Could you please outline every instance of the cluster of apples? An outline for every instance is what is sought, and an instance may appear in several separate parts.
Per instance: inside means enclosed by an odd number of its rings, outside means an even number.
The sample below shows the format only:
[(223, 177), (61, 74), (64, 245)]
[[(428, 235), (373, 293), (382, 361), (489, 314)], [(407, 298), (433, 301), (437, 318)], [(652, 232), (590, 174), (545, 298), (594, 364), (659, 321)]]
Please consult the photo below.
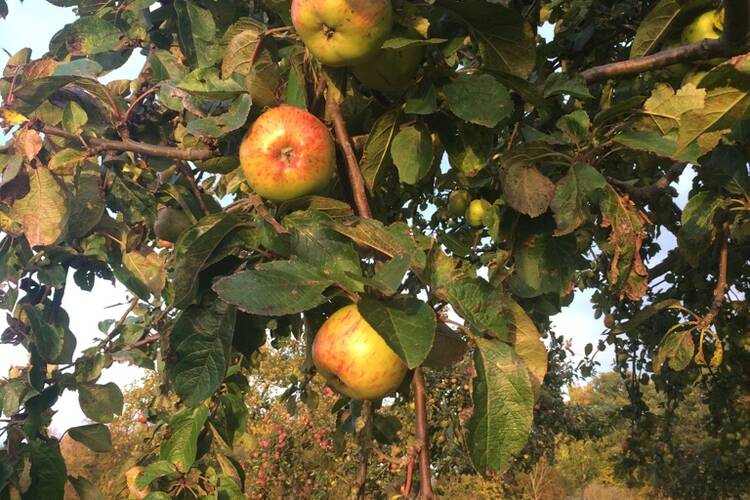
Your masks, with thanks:
[(460, 189), (450, 192), (448, 200), (448, 212), (453, 217), (465, 216), (467, 223), (474, 228), (479, 228), (484, 226), (483, 217), (491, 205), (488, 201), (482, 198), (472, 199), (468, 191)]
[[(292, 21), (298, 34), (310, 52), (323, 64), (336, 67), (349, 66), (356, 77), (364, 84), (379, 90), (393, 90), (407, 86), (422, 60), (421, 48), (407, 48), (398, 51), (384, 50), (380, 48), (392, 31), (392, 9), (390, 0), (293, 0), (291, 8)], [(249, 184), (258, 195), (275, 202), (283, 202), (318, 192), (330, 183), (336, 168), (335, 146), (329, 130), (318, 118), (304, 110), (283, 104), (265, 112), (255, 121), (242, 142), (239, 153), (241, 166)], [(355, 305), (349, 305), (335, 312), (321, 327), (314, 340), (313, 359), (317, 369), (337, 391), (354, 399), (378, 399), (393, 392), (401, 384), (408, 367), (364, 319)]]

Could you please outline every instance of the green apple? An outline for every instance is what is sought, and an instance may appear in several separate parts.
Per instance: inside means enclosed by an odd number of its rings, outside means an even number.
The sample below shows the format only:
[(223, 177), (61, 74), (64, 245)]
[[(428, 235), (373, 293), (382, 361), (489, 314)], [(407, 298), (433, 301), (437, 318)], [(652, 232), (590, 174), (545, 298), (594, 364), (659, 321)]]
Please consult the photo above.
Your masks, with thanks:
[(323, 64), (331, 66), (346, 66), (361, 63), (374, 55), (389, 36), (392, 28), (392, 8), (390, 0), (293, 0), (291, 7), (292, 22), (298, 34), (311, 53)]
[(466, 212), (466, 218), (470, 226), (477, 228), (484, 226), (483, 219), (484, 215), (491, 206), (491, 205), (487, 200), (481, 199), (476, 199), (471, 201)]
[(399, 49), (381, 49), (367, 62), (353, 66), (351, 70), (355, 77), (367, 87), (386, 93), (402, 91), (410, 86), (415, 80), (415, 76), (424, 59), (424, 48), (419, 45), (409, 45)]
[(448, 209), (451, 216), (458, 217), (465, 214), (471, 200), (471, 197), (468, 191), (464, 190), (454, 190), (449, 194), (448, 203)]
[(266, 111), (255, 121), (241, 143), (239, 155), (242, 169), (249, 184), (255, 192), (263, 197), (276, 202), (286, 201), (318, 192), (328, 185), (334, 174), (336, 162), (335, 147), (328, 128), (317, 117), (297, 107), (283, 105)]
[(715, 10), (710, 10), (700, 15), (691, 23), (685, 27), (682, 33), (681, 39), (683, 43), (689, 43), (698, 42), (707, 39), (718, 39), (721, 35), (721, 30), (716, 26), (723, 26), (723, 15), (719, 12)]
[(334, 389), (354, 399), (369, 400), (376, 400), (394, 392), (401, 383), (407, 371), (407, 367), (400, 358), (362, 316), (356, 305), (349, 305), (338, 310), (321, 326), (313, 342), (312, 355), (314, 363), (318, 371)]
[(154, 232), (158, 239), (167, 242), (172, 243), (176, 242), (179, 237), (182, 233), (193, 225), (189, 216), (183, 209), (167, 206), (162, 208), (158, 211), (154, 227)]

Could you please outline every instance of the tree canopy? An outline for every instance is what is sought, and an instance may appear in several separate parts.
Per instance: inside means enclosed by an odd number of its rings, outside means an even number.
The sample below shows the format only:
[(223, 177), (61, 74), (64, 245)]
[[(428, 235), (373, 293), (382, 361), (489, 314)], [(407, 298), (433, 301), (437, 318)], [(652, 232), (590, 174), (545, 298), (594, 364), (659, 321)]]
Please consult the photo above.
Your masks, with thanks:
[[(580, 371), (586, 377), (597, 367), (596, 353), (613, 345), (628, 397), (622, 414), (632, 422), (627, 468), (647, 463), (654, 430), (645, 390), (664, 393), (668, 416), (699, 385), (718, 448), (736, 474), (748, 474), (750, 415), (750, 265), (750, 177), (747, 159), (750, 110), (749, 2), (745, 1), (466, 1), (318, 2), (372, 10), (373, 29), (321, 23), (324, 44), (351, 35), (334, 56), (319, 48), (320, 33), (309, 34), (302, 0), (165, 0), (49, 0), (56, 6), (74, 7), (78, 19), (57, 33), (41, 57), (24, 48), (10, 57), (0, 80), (0, 125), (13, 136), (0, 150), (0, 304), (9, 319), (0, 341), (26, 348), (29, 363), (1, 380), (0, 498), (61, 499), (68, 482), (84, 500), (102, 495), (86, 477), (68, 473), (57, 438), (48, 432), (53, 407), (65, 390), (74, 391), (89, 423), (66, 431), (68, 437), (98, 453), (112, 452), (110, 424), (124, 409), (121, 387), (98, 382), (103, 368), (127, 362), (155, 372), (150, 420), (160, 437), (140, 452), (129, 492), (137, 498), (240, 498), (263, 471), (245, 471), (233, 452), (248, 426), (247, 394), (259, 381), (257, 363), (262, 345), (284, 350), (290, 336), (303, 342), (305, 355), (280, 396), (292, 412), (299, 402), (315, 407), (322, 393), (313, 352), (315, 334), (334, 312), (351, 303), (409, 371), (393, 395), (365, 402), (339, 395), (330, 408), (337, 416), (336, 440), (357, 448), (357, 477), (342, 478), (354, 496), (365, 497), (377, 471), (367, 466), (378, 443), (399, 442), (404, 458), (402, 495), (431, 498), (445, 449), (436, 445), (435, 407), (453, 410), (449, 435), (468, 472), (489, 476), (504, 473), (520, 451), (556, 425), (544, 412), (561, 401), (562, 361), (550, 318), (570, 304), (576, 291), (592, 290), (595, 313), (607, 326), (598, 345), (587, 345)], [(259, 165), (263, 147), (245, 149), (253, 126), (263, 114), (283, 105), (306, 111), (324, 132), (311, 169), (331, 160), (332, 172), (301, 197), (262, 189), (247, 173), (247, 164)], [(121, 318), (100, 324), (101, 341), (80, 351), (62, 302), (67, 287), (91, 290), (97, 280), (118, 282), (128, 289), (129, 308)], [(147, 59), (136, 78), (102, 83), (98, 78), (125, 64), (135, 51)], [(686, 206), (677, 206), (672, 185), (689, 167), (696, 173)], [(458, 365), (474, 380), (459, 397), (446, 382)], [(262, 170), (297, 161), (298, 150), (284, 147)], [(673, 234), (677, 246), (662, 253), (661, 236)], [(314, 125), (293, 137), (305, 144)]]

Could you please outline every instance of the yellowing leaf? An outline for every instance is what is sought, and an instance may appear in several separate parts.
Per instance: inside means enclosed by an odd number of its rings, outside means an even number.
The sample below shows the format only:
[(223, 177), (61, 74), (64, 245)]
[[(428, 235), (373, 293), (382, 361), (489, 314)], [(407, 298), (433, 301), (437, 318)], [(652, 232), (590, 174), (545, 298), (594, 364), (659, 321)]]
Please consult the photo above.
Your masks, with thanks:
[(122, 260), (124, 266), (129, 271), (156, 297), (160, 295), (166, 280), (166, 272), (164, 265), (163, 258), (155, 252), (146, 250), (141, 250), (124, 253)]
[(21, 226), (30, 246), (45, 245), (52, 245), (62, 239), (69, 215), (69, 208), (67, 192), (55, 176), (45, 166), (29, 170), (29, 182), (30, 190), (26, 196), (15, 201), (12, 207), (11, 215)]
[(663, 135), (680, 126), (681, 118), (683, 114), (689, 111), (703, 108), (706, 95), (705, 89), (697, 89), (694, 85), (689, 84), (675, 92), (668, 84), (657, 85), (651, 96), (644, 104), (644, 112), (647, 116), (647, 123), (654, 125), (659, 131)]
[(28, 121), (28, 118), (22, 114), (11, 110), (3, 107), (0, 111), (0, 122), (4, 127), (20, 125)]

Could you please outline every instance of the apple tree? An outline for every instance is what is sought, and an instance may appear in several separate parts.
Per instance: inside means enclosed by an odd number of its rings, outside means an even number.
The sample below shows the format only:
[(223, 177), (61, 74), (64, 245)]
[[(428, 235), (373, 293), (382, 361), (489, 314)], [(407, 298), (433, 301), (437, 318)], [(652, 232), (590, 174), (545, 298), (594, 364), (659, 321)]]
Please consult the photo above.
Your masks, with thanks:
[[(112, 448), (108, 423), (123, 410), (120, 387), (98, 382), (103, 368), (126, 362), (154, 371), (161, 380), (153, 403), (172, 406), (152, 417), (165, 436), (127, 475), (134, 498), (239, 498), (246, 478), (231, 450), (246, 428), (248, 408), (243, 403), (257, 348), (294, 336), (308, 344), (302, 373), (282, 394), (288, 402), (314, 404), (322, 385), (320, 374), (343, 395), (333, 407), (359, 447), (360, 469), (350, 482), (353, 495), (365, 497), (372, 449), (383, 435), (378, 414), (393, 405), (414, 403), (414, 441), (407, 446), (403, 496), (433, 497), (428, 401), (450, 401), (424, 381), (426, 372), (472, 359), (472, 411), (460, 414), (460, 437), (467, 463), (479, 474), (501, 473), (527, 442), (547, 368), (545, 343), (551, 317), (570, 304), (576, 291), (592, 289), (595, 313), (607, 327), (598, 345), (587, 345), (583, 375), (596, 367), (595, 353), (613, 345), (620, 370), (627, 378), (634, 453), (650, 436), (640, 385), (654, 384), (676, 407), (686, 387), (702, 383), (710, 397), (711, 428), (739, 475), (748, 473), (750, 458), (738, 435), (750, 428), (750, 311), (745, 299), (750, 283), (750, 182), (747, 160), (750, 107), (749, 5), (747, 1), (570, 1), (240, 0), (49, 0), (53, 5), (73, 7), (78, 19), (55, 34), (43, 56), (24, 49), (12, 55), (2, 73), (0, 123), (11, 138), (0, 150), (1, 304), (8, 316), (1, 342), (26, 347), (29, 363), (0, 382), (3, 446), (0, 450), (0, 498), (61, 499), (68, 481), (84, 499), (101, 497), (87, 478), (68, 476), (57, 440), (48, 430), (54, 406), (64, 391), (73, 391), (91, 423), (68, 430), (67, 435), (99, 453)], [(129, 307), (122, 317), (102, 324), (99, 342), (79, 347), (62, 302), (67, 288), (91, 290), (98, 281), (121, 283), (128, 291)], [(101, 83), (98, 78), (123, 65), (136, 52), (146, 61), (134, 79)], [(677, 206), (673, 185), (689, 168), (695, 175), (686, 206)], [(334, 313), (348, 307), (354, 322), (345, 329)], [(315, 349), (316, 333), (322, 328), (335, 339)]]

